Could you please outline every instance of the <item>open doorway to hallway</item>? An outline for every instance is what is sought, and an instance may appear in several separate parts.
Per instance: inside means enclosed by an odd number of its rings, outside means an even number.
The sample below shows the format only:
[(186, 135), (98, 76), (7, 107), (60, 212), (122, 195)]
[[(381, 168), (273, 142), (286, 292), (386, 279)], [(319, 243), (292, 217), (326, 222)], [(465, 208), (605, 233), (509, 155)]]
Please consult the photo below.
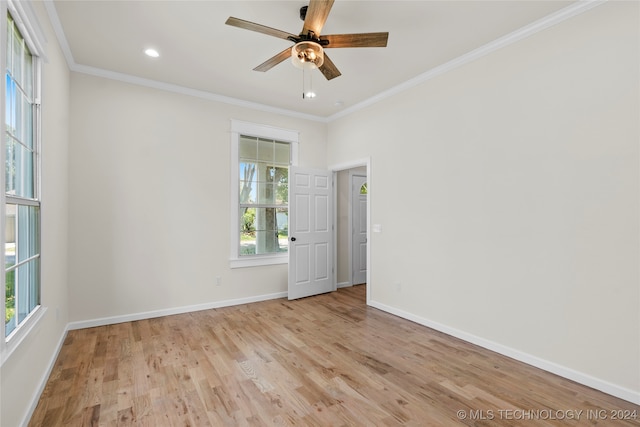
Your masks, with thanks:
[(335, 175), (336, 207), (337, 215), (336, 220), (337, 288), (356, 285), (365, 284), (367, 275), (367, 217), (368, 189), (367, 168), (363, 166), (337, 171)]

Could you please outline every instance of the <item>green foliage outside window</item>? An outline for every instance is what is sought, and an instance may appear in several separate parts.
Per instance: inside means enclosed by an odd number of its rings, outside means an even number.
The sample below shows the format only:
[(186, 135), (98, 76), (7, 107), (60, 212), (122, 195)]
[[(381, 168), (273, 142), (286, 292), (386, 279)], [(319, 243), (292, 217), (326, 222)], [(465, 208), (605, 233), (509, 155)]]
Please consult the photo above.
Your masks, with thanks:
[(242, 217), (242, 221), (241, 225), (242, 229), (242, 236), (244, 237), (245, 235), (250, 236), (255, 236), (255, 209), (246, 208)]
[(5, 295), (5, 324), (9, 322), (15, 315), (15, 271), (11, 271), (7, 272), (6, 276)]

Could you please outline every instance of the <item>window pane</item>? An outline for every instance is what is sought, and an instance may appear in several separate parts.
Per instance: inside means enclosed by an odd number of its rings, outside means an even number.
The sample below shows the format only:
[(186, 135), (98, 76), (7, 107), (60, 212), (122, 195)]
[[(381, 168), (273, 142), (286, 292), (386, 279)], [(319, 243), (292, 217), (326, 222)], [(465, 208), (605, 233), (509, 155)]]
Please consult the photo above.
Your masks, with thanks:
[(288, 208), (277, 208), (276, 210), (277, 228), (279, 245), (280, 251), (288, 251)]
[(15, 91), (15, 109), (13, 113), (14, 121), (13, 125), (14, 127), (14, 132), (13, 134), (18, 141), (22, 141), (24, 132), (24, 105), (25, 101), (24, 96), (20, 90), (16, 86)]
[(22, 64), (23, 58), (22, 53), (22, 47), (23, 45), (22, 38), (18, 31), (14, 25), (13, 44), (13, 68), (10, 70), (13, 77), (18, 83), (22, 83)]
[(256, 189), (257, 183), (253, 182), (240, 181), (240, 203), (244, 205), (247, 204), (254, 204), (255, 200)]
[(242, 208), (240, 211), (240, 252), (239, 250), (240, 255), (246, 255), (255, 254), (255, 208)]
[(20, 89), (9, 75), (7, 75), (6, 115), (5, 118), (7, 126), (7, 130), (8, 134), (13, 136), (17, 140), (30, 148), (33, 146), (33, 107), (31, 101)]
[(240, 232), (249, 235), (253, 236), (253, 231), (255, 231), (255, 208), (247, 207), (240, 209), (240, 222), (239, 220), (240, 228)]
[(39, 253), (39, 217), (39, 208), (34, 206), (18, 206), (17, 211), (17, 242), (16, 247), (17, 261), (21, 262)]
[(275, 162), (281, 164), (288, 165), (290, 161), (290, 148), (289, 144), (276, 142), (275, 145)]
[(274, 190), (273, 192), (274, 187), (272, 182), (266, 182), (263, 180), (258, 183), (258, 198), (257, 203), (262, 204), (274, 204)]
[(13, 266), (16, 262), (16, 247), (17, 225), (17, 214), (16, 205), (11, 204), (7, 204), (5, 208), (6, 213), (5, 232), (5, 267)]
[(33, 58), (29, 51), (25, 45), (25, 57), (24, 61), (25, 75), (24, 83), (23, 87), (26, 94), (32, 100), (34, 96), (33, 93)]
[(248, 159), (253, 160), (257, 159), (257, 138), (252, 138), (241, 136), (239, 143), (239, 155), (240, 159)]
[(16, 135), (16, 120), (15, 116), (16, 104), (16, 93), (17, 89), (15, 83), (7, 72), (6, 79), (6, 118), (5, 116), (6, 124), (6, 131), (11, 135)]
[(17, 322), (19, 325), (39, 303), (39, 257), (25, 264), (20, 266), (15, 270), (16, 274), (15, 279), (15, 288), (17, 292), (15, 308), (17, 312)]
[(240, 170), (240, 185), (239, 192), (240, 196), (239, 199), (241, 204), (254, 203), (256, 200), (256, 196), (257, 186), (255, 173), (256, 169), (256, 164), (252, 163), (240, 163), (239, 172)]
[(288, 168), (276, 167), (275, 169), (274, 180), (275, 196), (276, 198), (275, 203), (281, 205), (279, 204), (288, 205)]
[(265, 162), (274, 162), (274, 141), (258, 140), (258, 153), (257, 160)]
[(16, 122), (17, 129), (16, 130), (16, 139), (24, 144), (27, 148), (32, 148), (32, 104), (22, 91), (18, 91), (17, 101)]
[(7, 51), (6, 56), (7, 54), (7, 70), (11, 70), (13, 66), (12, 56), (11, 51), (12, 53), (13, 37), (13, 23), (12, 19), (8, 16), (7, 29), (7, 46), (6, 44)]
[(23, 117), (23, 122), (22, 141), (24, 145), (28, 148), (32, 150), (34, 149), (33, 130), (33, 105), (29, 102), (28, 102), (22, 106), (24, 106)]
[(16, 165), (14, 150), (15, 152), (15, 146), (14, 141), (8, 138), (6, 148), (5, 171), (5, 190), (6, 194), (12, 195), (16, 194), (16, 170), (15, 163)]
[(22, 145), (9, 138), (7, 142), (6, 151), (6, 163), (5, 167), (6, 179), (6, 194), (29, 198), (34, 198), (34, 169), (33, 153)]

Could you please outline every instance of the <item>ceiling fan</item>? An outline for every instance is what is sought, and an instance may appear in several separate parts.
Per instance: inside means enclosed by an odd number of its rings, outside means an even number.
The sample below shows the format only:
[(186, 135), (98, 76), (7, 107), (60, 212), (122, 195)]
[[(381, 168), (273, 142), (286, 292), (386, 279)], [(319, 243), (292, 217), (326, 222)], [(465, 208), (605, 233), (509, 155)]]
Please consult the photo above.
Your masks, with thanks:
[(227, 18), (226, 24), (284, 39), (294, 42), (293, 48), (287, 48), (253, 69), (264, 73), (288, 58), (292, 57), (294, 65), (303, 68), (319, 68), (326, 79), (330, 80), (341, 75), (340, 71), (323, 51), (328, 48), (371, 47), (387, 47), (388, 32), (384, 32), (349, 34), (321, 35), (321, 31), (326, 21), (333, 4), (335, 0), (310, 0), (309, 5), (300, 8), (300, 17), (304, 22), (301, 33), (297, 35), (234, 17)]

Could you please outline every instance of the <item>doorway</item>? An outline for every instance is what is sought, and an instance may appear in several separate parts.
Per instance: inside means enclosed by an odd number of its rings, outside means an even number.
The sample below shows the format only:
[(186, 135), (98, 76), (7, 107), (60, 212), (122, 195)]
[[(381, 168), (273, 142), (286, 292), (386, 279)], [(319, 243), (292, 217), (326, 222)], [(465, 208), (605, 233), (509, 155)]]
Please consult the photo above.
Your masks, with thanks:
[[(370, 244), (369, 231), (371, 183), (371, 164), (370, 157), (362, 160), (331, 167), (329, 171), (296, 169), (303, 177), (308, 175), (309, 179), (302, 179), (299, 187), (300, 195), (290, 187), (289, 206), (290, 210), (289, 223), (289, 268), (288, 291), (290, 299), (314, 295), (318, 293), (334, 291), (338, 288), (352, 286), (354, 282), (352, 275), (353, 267), (353, 244), (355, 240), (352, 236), (353, 227), (352, 190), (352, 175), (361, 175), (366, 183), (366, 203), (358, 205), (360, 223), (356, 227), (364, 238), (358, 256), (361, 260), (360, 269), (365, 278), (366, 288), (366, 303), (369, 303), (373, 286), (371, 282)], [(324, 221), (317, 222), (317, 217), (306, 215), (319, 210), (324, 212), (328, 209), (334, 213), (329, 228), (333, 237), (320, 245), (310, 245), (298, 238), (300, 233), (309, 232), (307, 225), (323, 225)], [(312, 188), (305, 183), (318, 182), (310, 176), (327, 176), (320, 181), (331, 183), (330, 188), (326, 188), (332, 202), (316, 204), (301, 203), (298, 208), (295, 200), (308, 201), (317, 198), (305, 193)], [(323, 283), (321, 289), (312, 289), (299, 294), (293, 291), (294, 288), (302, 289), (307, 283), (316, 282), (320, 278)], [(309, 261), (305, 263), (292, 262), (292, 254), (299, 245), (299, 259)], [(296, 231), (296, 217), (309, 219), (301, 223), (302, 227)], [(325, 287), (327, 277), (327, 273), (331, 278), (329, 287)], [(359, 184), (357, 192), (361, 192), (364, 184)], [(328, 250), (320, 252), (316, 250), (320, 246)], [(319, 264), (327, 268), (318, 268)], [(329, 200), (323, 196), (322, 200)], [(312, 254), (311, 248), (315, 248)]]
[(366, 165), (360, 166), (354, 166), (342, 169), (333, 168), (335, 172), (336, 240), (336, 282), (338, 288), (367, 283), (368, 263), (368, 229), (367, 225), (368, 211), (368, 169)]

